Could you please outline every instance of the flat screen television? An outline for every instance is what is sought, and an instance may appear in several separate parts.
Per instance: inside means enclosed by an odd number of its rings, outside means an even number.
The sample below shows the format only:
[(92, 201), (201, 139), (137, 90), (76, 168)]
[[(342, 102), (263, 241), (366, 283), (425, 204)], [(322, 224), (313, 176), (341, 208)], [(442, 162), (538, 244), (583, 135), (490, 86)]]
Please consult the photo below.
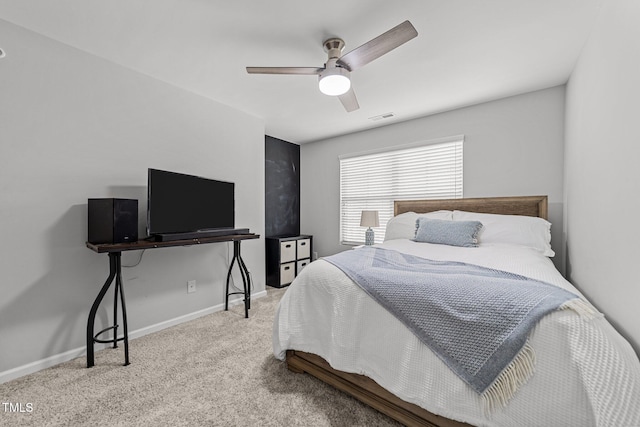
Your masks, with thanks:
[(210, 231), (217, 230), (234, 229), (235, 206), (234, 193), (234, 183), (221, 181), (185, 174), (148, 168), (148, 177), (147, 234), (152, 236)]

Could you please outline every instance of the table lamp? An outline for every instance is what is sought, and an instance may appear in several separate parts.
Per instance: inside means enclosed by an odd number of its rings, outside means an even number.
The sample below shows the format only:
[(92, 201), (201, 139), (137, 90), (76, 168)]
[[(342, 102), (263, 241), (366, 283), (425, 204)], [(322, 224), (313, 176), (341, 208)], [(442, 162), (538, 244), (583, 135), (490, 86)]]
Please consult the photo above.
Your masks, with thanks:
[(371, 227), (378, 227), (379, 225), (378, 211), (373, 211), (363, 210), (361, 216), (360, 227), (368, 227), (365, 234), (365, 245), (374, 245), (374, 232)]

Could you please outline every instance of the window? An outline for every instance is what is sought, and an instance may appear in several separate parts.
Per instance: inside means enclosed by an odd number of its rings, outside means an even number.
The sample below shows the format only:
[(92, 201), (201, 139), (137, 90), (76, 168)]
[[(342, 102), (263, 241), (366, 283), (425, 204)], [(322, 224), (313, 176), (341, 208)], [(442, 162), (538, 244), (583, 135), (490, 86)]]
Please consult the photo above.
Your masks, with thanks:
[(461, 198), (463, 194), (463, 136), (453, 137), (419, 143), (392, 150), (378, 151), (340, 157), (340, 238), (342, 244), (364, 244), (365, 230), (360, 224), (361, 210), (378, 210), (380, 227), (374, 228), (376, 244), (384, 240), (386, 222), (393, 217), (394, 200)]

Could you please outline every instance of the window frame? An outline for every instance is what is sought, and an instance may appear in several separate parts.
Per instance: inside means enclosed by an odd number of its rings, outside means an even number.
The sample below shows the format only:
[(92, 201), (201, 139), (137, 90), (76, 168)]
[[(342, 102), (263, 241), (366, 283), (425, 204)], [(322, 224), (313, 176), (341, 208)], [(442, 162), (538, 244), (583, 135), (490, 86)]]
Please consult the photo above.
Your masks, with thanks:
[[(364, 244), (365, 234), (365, 227), (359, 227), (359, 211), (364, 210), (378, 210), (380, 214), (380, 226), (373, 228), (375, 235), (375, 242), (380, 244), (383, 240), (387, 221), (393, 216), (393, 200), (400, 200), (437, 199), (442, 198), (463, 198), (463, 181), (464, 135), (455, 135), (447, 137), (422, 141), (390, 147), (343, 155), (339, 156), (339, 235), (340, 243), (344, 245), (359, 245)], [(446, 177), (454, 176), (454, 182), (447, 187), (445, 192), (433, 193), (434, 188), (442, 189), (439, 185), (430, 184), (431, 189), (421, 188), (411, 190), (399, 188), (406, 184), (401, 182), (407, 177), (400, 177), (402, 169), (407, 166), (413, 166), (412, 172), (415, 176), (407, 179), (433, 180), (434, 177), (426, 178), (428, 174), (420, 172), (420, 165), (410, 164), (410, 153), (420, 152), (421, 157), (427, 157), (431, 154), (429, 161), (436, 165), (441, 164), (436, 155), (443, 150), (454, 153), (448, 155), (450, 164), (447, 168), (454, 167), (454, 171), (449, 170), (442, 173)], [(355, 198), (350, 194), (345, 202), (345, 185), (353, 186), (354, 182), (345, 184), (344, 171), (348, 165), (354, 169), (358, 169), (367, 174), (367, 181), (374, 172), (360, 166), (352, 166), (357, 162), (364, 164), (369, 163), (369, 167), (374, 166), (375, 172), (380, 173), (384, 172), (397, 178), (390, 182), (388, 187), (396, 187), (388, 191), (386, 195), (371, 196), (370, 192), (375, 190), (364, 190), (369, 191), (369, 195)], [(362, 204), (357, 208), (345, 209), (347, 203)], [(431, 175), (441, 173), (431, 169)], [(362, 231), (355, 233), (356, 228)], [(385, 161), (392, 165), (384, 165)], [(366, 201), (360, 198), (366, 196)]]

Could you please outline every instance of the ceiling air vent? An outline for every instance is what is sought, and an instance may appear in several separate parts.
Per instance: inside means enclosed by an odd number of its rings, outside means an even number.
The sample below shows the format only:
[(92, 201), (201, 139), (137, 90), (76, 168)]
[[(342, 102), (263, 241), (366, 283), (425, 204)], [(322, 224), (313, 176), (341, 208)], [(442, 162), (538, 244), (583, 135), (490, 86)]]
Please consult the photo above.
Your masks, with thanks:
[(377, 121), (391, 118), (395, 116), (394, 113), (390, 112), (384, 114), (368, 118), (372, 121)]

